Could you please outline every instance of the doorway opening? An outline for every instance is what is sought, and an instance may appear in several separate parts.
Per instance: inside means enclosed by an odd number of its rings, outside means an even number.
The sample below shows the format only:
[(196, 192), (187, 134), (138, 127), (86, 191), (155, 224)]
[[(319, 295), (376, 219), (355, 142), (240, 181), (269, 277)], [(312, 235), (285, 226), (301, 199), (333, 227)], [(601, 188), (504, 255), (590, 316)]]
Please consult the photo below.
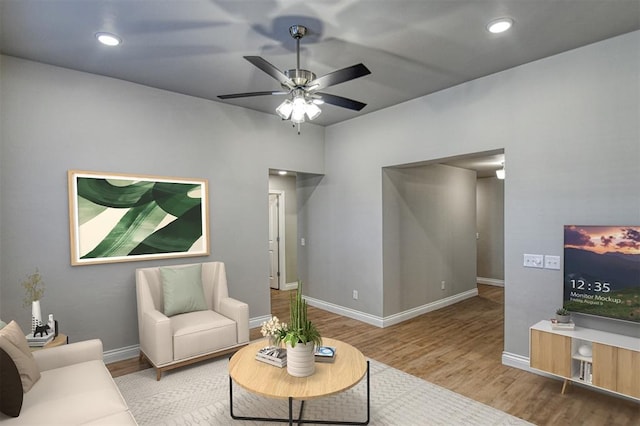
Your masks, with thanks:
[(480, 285), (486, 284), (504, 287), (504, 181), (497, 178), (495, 171), (504, 167), (504, 149), (499, 149), (434, 160), (398, 165), (383, 168), (383, 243), (384, 283), (394, 283), (393, 291), (385, 293), (383, 311), (390, 314), (434, 303), (453, 303), (478, 293)]
[(288, 290), (297, 288), (298, 272), (298, 265), (297, 241), (298, 235), (297, 198), (297, 173), (288, 171), (269, 170), (269, 250), (268, 254), (270, 263), (269, 284), (270, 289)]
[(286, 261), (285, 239), (281, 237), (281, 232), (285, 234), (284, 217), (284, 210), (285, 200), (285, 196), (284, 191), (269, 190), (269, 223), (268, 242), (269, 264), (269, 282), (270, 288), (280, 290), (283, 277), (285, 273), (284, 265)]

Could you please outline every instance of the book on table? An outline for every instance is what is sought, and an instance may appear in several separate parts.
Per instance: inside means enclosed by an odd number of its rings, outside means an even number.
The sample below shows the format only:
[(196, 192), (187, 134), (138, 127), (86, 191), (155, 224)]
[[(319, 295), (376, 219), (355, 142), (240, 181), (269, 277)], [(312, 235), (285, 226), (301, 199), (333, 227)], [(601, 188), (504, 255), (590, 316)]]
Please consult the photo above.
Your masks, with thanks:
[(39, 335), (35, 336), (31, 333), (25, 336), (29, 346), (36, 347), (41, 347), (43, 346), (54, 339), (54, 333), (46, 334), (42, 336)]
[(556, 319), (552, 319), (550, 320), (552, 329), (559, 330), (574, 330), (575, 328), (575, 323), (571, 321), (567, 323), (561, 323), (556, 320)]
[(317, 346), (314, 353), (316, 363), (317, 362), (334, 362), (336, 354), (336, 348), (331, 346)]
[(265, 347), (260, 349), (256, 354), (256, 360), (267, 363), (278, 367), (282, 367), (286, 366), (286, 348), (269, 347)]

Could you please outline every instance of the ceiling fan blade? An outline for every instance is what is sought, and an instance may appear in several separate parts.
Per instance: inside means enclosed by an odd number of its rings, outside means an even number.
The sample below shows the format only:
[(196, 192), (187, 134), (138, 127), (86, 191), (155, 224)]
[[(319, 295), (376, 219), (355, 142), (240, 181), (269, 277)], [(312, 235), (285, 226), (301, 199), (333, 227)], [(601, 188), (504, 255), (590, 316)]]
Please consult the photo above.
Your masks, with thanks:
[(338, 70), (315, 79), (307, 84), (307, 87), (313, 90), (318, 90), (335, 85), (370, 74), (371, 72), (364, 64), (360, 63), (360, 64), (355, 65)]
[(273, 65), (261, 57), (257, 56), (244, 56), (245, 59), (261, 70), (280, 82), (282, 84), (291, 89), (295, 87), (295, 83), (290, 79), (282, 72)]
[(353, 110), (358, 111), (362, 110), (366, 105), (366, 104), (358, 101), (343, 97), (326, 93), (316, 93), (314, 94), (320, 96), (322, 100), (326, 103), (337, 106)]
[(257, 96), (276, 95), (286, 95), (290, 92), (282, 91), (265, 91), (261, 92), (254, 92), (242, 93), (223, 95), (219, 95), (218, 98), (223, 99), (229, 99), (249, 97)]

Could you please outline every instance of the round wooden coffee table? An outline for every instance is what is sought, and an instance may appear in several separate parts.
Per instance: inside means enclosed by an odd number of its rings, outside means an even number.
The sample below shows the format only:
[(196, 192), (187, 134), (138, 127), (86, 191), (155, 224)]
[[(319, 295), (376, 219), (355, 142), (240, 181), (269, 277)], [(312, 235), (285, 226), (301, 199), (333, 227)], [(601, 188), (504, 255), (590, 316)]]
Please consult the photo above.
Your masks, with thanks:
[[(344, 391), (354, 386), (367, 376), (367, 418), (365, 422), (342, 421), (331, 421), (330, 424), (342, 424), (363, 425), (369, 423), (370, 402), (369, 393), (369, 363), (360, 351), (347, 343), (332, 338), (323, 338), (323, 346), (332, 346), (336, 348), (336, 357), (333, 363), (316, 362), (314, 375), (302, 378), (290, 376), (286, 369), (273, 366), (255, 359), (256, 353), (267, 344), (265, 339), (251, 344), (241, 349), (232, 356), (229, 363), (230, 387), (230, 405), (231, 417), (238, 420), (269, 421), (286, 421), (300, 423), (329, 423), (325, 420), (307, 420), (301, 418), (304, 405), (304, 401), (336, 394)], [(289, 419), (278, 419), (254, 417), (235, 416), (233, 412), (233, 382), (250, 392), (267, 397), (272, 398), (289, 400)], [(293, 419), (292, 400), (301, 400), (302, 402), (298, 419)]]

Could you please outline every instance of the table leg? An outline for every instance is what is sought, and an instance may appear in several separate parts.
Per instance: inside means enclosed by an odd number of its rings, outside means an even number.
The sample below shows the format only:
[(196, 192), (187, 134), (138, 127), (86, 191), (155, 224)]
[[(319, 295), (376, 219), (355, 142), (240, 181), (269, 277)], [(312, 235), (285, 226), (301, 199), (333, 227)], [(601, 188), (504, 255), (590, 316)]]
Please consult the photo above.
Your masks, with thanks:
[[(300, 411), (298, 418), (295, 422), (299, 425), (307, 423), (314, 424), (341, 425), (354, 425), (361, 426), (368, 425), (370, 421), (370, 364), (367, 360), (366, 378), (367, 382), (366, 384), (367, 404), (366, 409), (367, 413), (367, 417), (364, 422), (346, 421), (320, 420), (302, 419), (305, 400), (301, 401)], [(233, 411), (233, 381), (230, 375), (229, 378), (230, 416), (236, 420), (247, 420), (269, 422), (277, 422), (288, 423), (292, 426), (293, 424), (293, 397), (288, 397), (288, 404), (289, 414), (288, 419), (258, 417), (236, 416)]]

